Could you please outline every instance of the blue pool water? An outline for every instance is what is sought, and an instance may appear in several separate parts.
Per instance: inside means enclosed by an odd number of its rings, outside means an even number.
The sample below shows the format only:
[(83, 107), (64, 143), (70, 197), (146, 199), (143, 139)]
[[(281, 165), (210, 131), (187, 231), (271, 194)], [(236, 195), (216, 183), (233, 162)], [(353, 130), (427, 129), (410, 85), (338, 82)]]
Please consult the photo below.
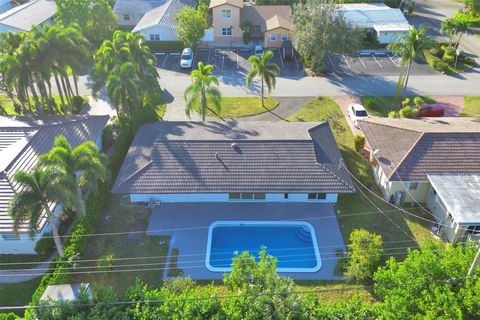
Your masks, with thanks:
[(310, 224), (301, 222), (290, 223), (284, 222), (268, 222), (264, 223), (252, 222), (216, 222), (210, 226), (209, 235), (209, 251), (207, 248), (207, 267), (213, 271), (229, 271), (234, 253), (246, 251), (253, 255), (257, 256), (262, 246), (265, 246), (268, 254), (277, 258), (277, 267), (279, 272), (315, 272), (320, 268), (321, 263), (313, 227)]

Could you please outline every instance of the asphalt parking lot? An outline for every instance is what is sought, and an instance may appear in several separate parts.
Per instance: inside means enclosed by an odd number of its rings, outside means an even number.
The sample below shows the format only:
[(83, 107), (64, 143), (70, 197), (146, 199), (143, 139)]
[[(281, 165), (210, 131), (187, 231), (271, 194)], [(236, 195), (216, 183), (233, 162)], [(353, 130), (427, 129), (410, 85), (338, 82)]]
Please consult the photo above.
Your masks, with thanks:
[[(400, 70), (401, 61), (400, 57), (390, 52), (386, 51), (384, 52), (361, 52), (354, 56), (346, 56), (342, 54), (327, 54), (325, 63), (329, 71), (334, 73), (348, 75), (372, 75), (389, 76), (398, 75)], [(410, 73), (413, 75), (429, 75), (438, 74), (438, 72), (434, 71), (426, 64), (420, 64), (414, 61)]]
[[(246, 75), (250, 69), (250, 65), (247, 60), (253, 53), (252, 49), (246, 48), (200, 48), (195, 51), (194, 56), (193, 69), (197, 68), (198, 62), (201, 61), (205, 64), (210, 64), (214, 66), (214, 74), (219, 76), (241, 74)], [(270, 49), (274, 54), (273, 62), (277, 64), (281, 70), (280, 77), (301, 77), (305, 76), (304, 70), (297, 56), (292, 60), (287, 60), (283, 58), (279, 49), (275, 48)], [(157, 60), (157, 66), (161, 72), (173, 72), (179, 75), (188, 75), (192, 69), (184, 69), (180, 68), (180, 52), (156, 52)]]

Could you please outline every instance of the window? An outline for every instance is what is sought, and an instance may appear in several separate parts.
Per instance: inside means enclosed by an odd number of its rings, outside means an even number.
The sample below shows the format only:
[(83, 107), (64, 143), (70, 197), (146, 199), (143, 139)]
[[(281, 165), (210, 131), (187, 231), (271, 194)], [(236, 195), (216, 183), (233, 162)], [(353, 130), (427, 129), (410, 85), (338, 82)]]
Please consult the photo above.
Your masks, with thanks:
[(288, 34), (282, 34), (281, 39), (283, 41), (289, 40), (288, 39)]
[(221, 14), (222, 18), (227, 19), (231, 18), (231, 9), (222, 9)]
[(289, 194), (288, 193), (284, 193), (284, 199), (288, 199), (289, 198)]
[(222, 27), (222, 36), (231, 36), (232, 34), (232, 28), (230, 27)]
[(478, 225), (474, 226), (469, 226), (467, 230), (467, 232), (471, 233), (475, 233), (476, 234), (480, 233), (480, 226)]
[(270, 36), (270, 41), (276, 41), (277, 40), (277, 36), (276, 33), (271, 33)]
[(265, 193), (254, 193), (254, 199), (257, 200), (265, 200)]
[(241, 197), (240, 193), (229, 193), (229, 199), (232, 200), (237, 200), (241, 199)]
[(309, 193), (308, 196), (308, 200), (325, 200), (326, 198), (326, 193)]
[(14, 233), (10, 233), (12, 234), (2, 234), (2, 238), (7, 241), (14, 240), (20, 240), (20, 236)]
[(150, 41), (160, 41), (160, 35), (158, 34), (150, 34), (149, 37)]
[(410, 182), (409, 187), (409, 191), (417, 191), (419, 186), (419, 183), (417, 182)]
[(265, 200), (266, 195), (264, 194), (266, 193), (229, 193), (229, 200)]
[(130, 15), (129, 14), (125, 14), (124, 13), (123, 18), (125, 21), (129, 21), (130, 19)]

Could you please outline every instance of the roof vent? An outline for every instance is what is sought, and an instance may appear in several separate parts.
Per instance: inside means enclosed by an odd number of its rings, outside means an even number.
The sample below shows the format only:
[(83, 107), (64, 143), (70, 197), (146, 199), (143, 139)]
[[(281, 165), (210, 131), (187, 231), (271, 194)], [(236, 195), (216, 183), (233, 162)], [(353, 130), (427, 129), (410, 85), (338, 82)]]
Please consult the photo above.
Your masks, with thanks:
[(215, 155), (216, 159), (220, 160), (220, 156), (218, 152), (216, 152)]
[(238, 148), (238, 144), (234, 142), (232, 144), (231, 142), (231, 147), (235, 149)]

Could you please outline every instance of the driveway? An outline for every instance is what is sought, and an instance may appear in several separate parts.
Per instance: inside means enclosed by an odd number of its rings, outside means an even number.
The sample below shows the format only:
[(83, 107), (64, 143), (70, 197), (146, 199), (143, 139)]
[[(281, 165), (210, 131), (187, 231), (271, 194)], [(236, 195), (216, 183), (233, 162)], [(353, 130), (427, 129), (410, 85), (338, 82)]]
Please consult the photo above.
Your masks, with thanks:
[(348, 124), (353, 134), (354, 135), (361, 134), (360, 130), (354, 126), (349, 116), (348, 115), (348, 105), (351, 103), (360, 103), (360, 99), (359, 97), (347, 96), (339, 96), (337, 97), (332, 97), (332, 99), (336, 101), (345, 117)]
[(147, 235), (171, 235), (170, 249), (175, 248), (179, 249), (179, 253), (177, 266), (184, 271), (184, 275), (196, 280), (210, 280), (223, 278), (223, 273), (209, 271), (206, 266), (206, 258), (208, 231), (210, 224), (216, 221), (304, 221), (310, 223), (314, 229), (322, 262), (320, 271), (308, 273), (280, 273), (293, 279), (302, 280), (339, 280), (343, 278), (333, 275), (338, 259), (336, 253), (337, 249), (345, 251), (345, 247), (333, 206), (332, 204), (300, 203), (265, 203), (170, 203), (154, 208), (149, 222)]

